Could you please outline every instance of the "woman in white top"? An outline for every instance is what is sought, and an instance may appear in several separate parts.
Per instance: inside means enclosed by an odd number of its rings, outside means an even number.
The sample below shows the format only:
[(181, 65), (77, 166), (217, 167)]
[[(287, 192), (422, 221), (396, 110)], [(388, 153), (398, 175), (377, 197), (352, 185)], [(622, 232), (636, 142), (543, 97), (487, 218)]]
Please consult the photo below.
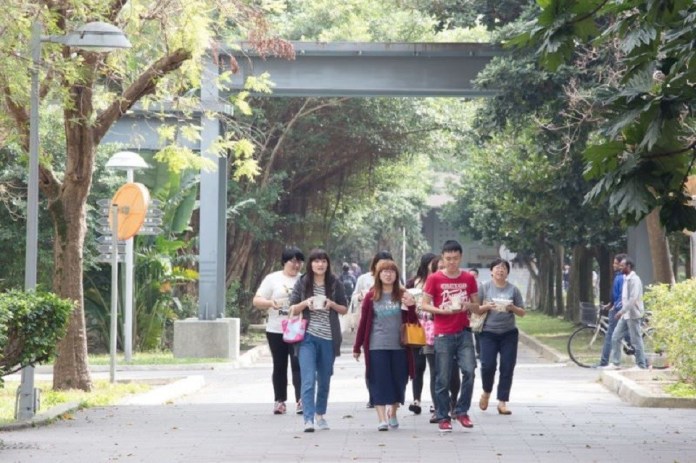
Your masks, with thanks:
[(302, 414), (301, 389), (301, 378), (298, 358), (294, 353), (292, 346), (283, 341), (281, 321), (288, 315), (289, 297), (295, 284), (299, 277), (299, 273), (304, 260), (304, 255), (298, 248), (292, 247), (283, 251), (281, 260), (283, 267), (282, 271), (273, 272), (264, 278), (253, 300), (253, 305), (262, 310), (267, 310), (268, 314), (266, 328), (266, 335), (273, 361), (272, 379), (275, 398), (273, 413), (280, 415), (286, 413), (287, 389), (288, 380), (287, 376), (288, 356), (290, 360), (293, 386), (295, 391), (296, 409), (296, 414)]

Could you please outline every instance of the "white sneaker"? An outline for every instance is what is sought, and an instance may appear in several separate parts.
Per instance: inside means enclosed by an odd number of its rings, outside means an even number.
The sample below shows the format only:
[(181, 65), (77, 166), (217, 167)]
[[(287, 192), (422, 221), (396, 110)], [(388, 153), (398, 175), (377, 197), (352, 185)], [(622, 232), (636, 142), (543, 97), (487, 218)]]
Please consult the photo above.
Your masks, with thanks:
[(317, 429), (322, 430), (330, 430), (330, 428), (327, 422), (324, 418), (320, 418), (316, 421)]
[(599, 367), (599, 369), (606, 370), (619, 370), (622, 368), (618, 365), (614, 364), (611, 363), (605, 366)]

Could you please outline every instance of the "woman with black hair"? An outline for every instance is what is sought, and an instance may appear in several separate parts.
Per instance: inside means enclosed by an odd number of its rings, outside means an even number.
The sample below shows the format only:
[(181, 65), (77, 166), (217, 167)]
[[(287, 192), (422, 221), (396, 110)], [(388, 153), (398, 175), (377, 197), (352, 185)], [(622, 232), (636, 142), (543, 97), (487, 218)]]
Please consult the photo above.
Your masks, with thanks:
[(324, 417), (327, 407), (330, 384), (335, 359), (340, 353), (340, 347), (342, 340), (339, 315), (347, 312), (347, 303), (343, 286), (331, 272), (330, 259), (325, 250), (315, 249), (309, 255), (305, 274), (296, 283), (290, 297), (290, 312), (294, 315), (302, 313), (303, 318), (308, 320), (305, 336), (298, 346), (304, 423), (304, 432), (314, 432), (315, 424), (319, 430), (328, 430), (329, 426)]
[(281, 321), (287, 314), (289, 303), (289, 297), (299, 277), (299, 272), (304, 261), (304, 254), (297, 247), (289, 247), (283, 250), (281, 258), (282, 270), (269, 274), (264, 278), (255, 295), (252, 302), (256, 308), (267, 311), (266, 335), (273, 361), (272, 380), (275, 398), (273, 413), (279, 415), (286, 413), (287, 387), (288, 383), (287, 370), (289, 357), (296, 403), (296, 414), (302, 414), (302, 404), (300, 396), (300, 369), (297, 357), (293, 353), (292, 346), (283, 341)]
[(480, 335), (481, 347), (480, 361), (483, 392), (479, 402), (481, 410), (487, 410), (494, 383), (498, 356), (500, 360), (497, 394), (498, 403), (497, 410), (500, 415), (510, 415), (511, 411), (506, 407), (509, 399), (514, 370), (516, 363), (519, 334), (515, 321), (516, 317), (523, 317), (525, 314), (523, 298), (519, 289), (507, 281), (510, 270), (510, 265), (508, 261), (501, 259), (496, 259), (490, 265), (492, 280), (487, 282), (482, 285), (479, 292), (482, 303), (479, 308), (488, 313)]

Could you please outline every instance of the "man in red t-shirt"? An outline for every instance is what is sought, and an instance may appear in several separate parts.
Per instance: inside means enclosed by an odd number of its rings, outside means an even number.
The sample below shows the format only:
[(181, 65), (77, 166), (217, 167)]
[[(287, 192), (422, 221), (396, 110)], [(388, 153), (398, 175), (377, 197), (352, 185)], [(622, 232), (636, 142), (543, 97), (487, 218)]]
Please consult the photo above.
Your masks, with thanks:
[(439, 420), (439, 430), (447, 432), (452, 430), (449, 408), (450, 400), (448, 387), (452, 368), (452, 362), (457, 362), (462, 374), (460, 394), (453, 411), (453, 416), (463, 427), (472, 428), (473, 424), (468, 416), (474, 385), (475, 358), (473, 338), (469, 325), (468, 311), (479, 313), (479, 305), (477, 284), (475, 278), (467, 272), (460, 269), (463, 251), (458, 241), (450, 240), (444, 243), (442, 253), (445, 269), (431, 274), (427, 279), (424, 287), (421, 309), (434, 315), (435, 357), (437, 377), (436, 384), (436, 416)]

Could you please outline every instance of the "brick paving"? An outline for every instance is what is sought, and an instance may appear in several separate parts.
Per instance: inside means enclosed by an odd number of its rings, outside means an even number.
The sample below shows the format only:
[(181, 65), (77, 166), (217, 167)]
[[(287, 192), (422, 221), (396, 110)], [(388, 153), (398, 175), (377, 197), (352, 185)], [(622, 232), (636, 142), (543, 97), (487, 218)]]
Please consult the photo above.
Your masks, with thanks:
[[(0, 432), (0, 462), (114, 462), (392, 462), (461, 461), (484, 462), (696, 462), (696, 409), (639, 408), (623, 402), (599, 382), (599, 372), (566, 364), (550, 363), (522, 345), (509, 405), (512, 416), (498, 416), (493, 399), (487, 412), (483, 412), (476, 406), (481, 390), (478, 376), (470, 415), (476, 427), (467, 430), (455, 423), (453, 433), (441, 434), (428, 420), (429, 393), (426, 381), (422, 416), (415, 416), (404, 407), (399, 414), (400, 429), (378, 433), (375, 411), (364, 408), (367, 397), (363, 377), (363, 364), (354, 362), (347, 347), (336, 362), (327, 415), (331, 430), (307, 434), (302, 432), (302, 417), (291, 413), (281, 416), (272, 415), (271, 361), (269, 355), (263, 355), (251, 365), (239, 368), (216, 366), (214, 370), (176, 371), (172, 375), (201, 375), (206, 383), (199, 391), (160, 405), (125, 405), (78, 411), (71, 418), (42, 427)], [(130, 372), (130, 376), (168, 376), (168, 371), (154, 372)]]

